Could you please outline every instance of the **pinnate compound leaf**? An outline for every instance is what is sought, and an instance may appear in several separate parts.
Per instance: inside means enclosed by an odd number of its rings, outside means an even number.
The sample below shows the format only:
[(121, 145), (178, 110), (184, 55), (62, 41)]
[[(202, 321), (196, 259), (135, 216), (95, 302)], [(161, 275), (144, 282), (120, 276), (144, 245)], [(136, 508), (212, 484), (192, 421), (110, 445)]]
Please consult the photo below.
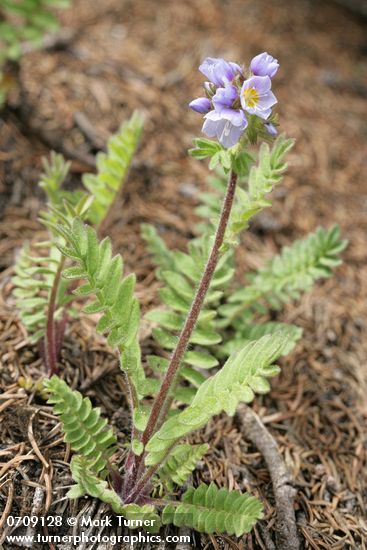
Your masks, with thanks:
[[(279, 184), (288, 165), (284, 161), (284, 157), (294, 144), (294, 140), (279, 136), (275, 141), (271, 149), (265, 142), (261, 145), (257, 164), (250, 169), (247, 188), (246, 190), (238, 186), (236, 190), (235, 200), (227, 229), (225, 246), (229, 246), (238, 242), (238, 236), (240, 232), (248, 227), (251, 218), (263, 209), (272, 205), (267, 197), (274, 187)], [(245, 161), (249, 165), (250, 159)]]
[[(150, 321), (155, 325), (152, 330), (153, 337), (163, 349), (171, 351), (175, 346), (198, 285), (212, 245), (211, 236), (205, 235), (191, 242), (187, 252), (169, 250), (162, 239), (158, 235), (156, 230), (153, 226), (143, 225), (142, 234), (155, 261), (159, 266), (156, 273), (158, 278), (164, 282), (165, 286), (159, 290), (159, 294), (166, 309), (154, 309), (146, 314), (146, 319)], [(200, 314), (198, 322), (190, 338), (190, 349), (186, 353), (183, 359), (183, 368), (189, 366), (198, 369), (209, 369), (218, 365), (218, 361), (208, 348), (221, 342), (221, 336), (217, 329), (215, 320), (219, 303), (223, 295), (223, 290), (231, 283), (234, 273), (232, 263), (225, 254), (219, 261), (212, 280), (209, 291), (206, 297), (204, 308)], [(189, 388), (179, 385), (175, 394), (177, 400), (187, 403), (191, 401), (194, 393), (193, 388)], [(149, 356), (149, 364), (156, 370), (163, 372), (168, 364), (166, 359), (156, 356)], [(180, 379), (184, 378), (190, 382), (189, 377), (180, 375)]]
[(136, 280), (134, 275), (123, 276), (123, 261), (120, 255), (112, 256), (112, 248), (108, 237), (99, 242), (95, 230), (82, 222), (79, 218), (75, 218), (70, 226), (57, 225), (62, 232), (75, 265), (66, 269), (66, 276), (80, 277), (84, 282), (74, 290), (74, 294), (84, 296), (93, 295), (93, 302), (83, 310), (88, 313), (102, 312), (96, 327), (97, 332), (107, 335), (107, 340), (110, 345), (118, 347), (121, 359), (121, 366), (128, 374), (138, 397), (142, 397), (145, 391), (149, 390), (141, 363), (140, 348), (138, 341), (138, 332), (140, 321), (140, 309), (138, 301), (134, 294)]
[(218, 353), (221, 356), (228, 356), (235, 352), (240, 351), (249, 341), (256, 340), (267, 334), (271, 334), (280, 330), (284, 335), (286, 342), (283, 351), (283, 355), (289, 354), (293, 349), (301, 337), (303, 332), (301, 328), (291, 324), (276, 322), (267, 322), (260, 324), (246, 324), (241, 324), (235, 334), (235, 338), (228, 340), (224, 345), (220, 346)]
[(185, 484), (195, 467), (197, 463), (204, 455), (210, 447), (206, 444), (193, 445), (187, 444), (181, 444), (174, 448), (167, 460), (157, 473), (169, 492), (173, 490), (173, 485), (176, 484), (181, 487)]
[(169, 450), (176, 441), (207, 424), (212, 417), (224, 411), (233, 416), (238, 405), (241, 401), (250, 402), (253, 398), (256, 391), (262, 393), (269, 390), (269, 386), (266, 380), (267, 375), (272, 376), (277, 373), (277, 369), (270, 368), (274, 361), (282, 355), (287, 340), (280, 330), (272, 334), (266, 335), (259, 339), (248, 343), (241, 351), (230, 356), (222, 368), (217, 373), (206, 380), (199, 388), (191, 404), (185, 409), (174, 417), (167, 420), (155, 434), (146, 446), (148, 453), (153, 453), (147, 459), (152, 465), (162, 452)]
[(223, 150), (223, 148), (218, 142), (206, 139), (207, 138), (194, 138), (194, 143), (195, 147), (189, 150), (189, 154), (194, 158), (200, 159), (204, 159), (208, 157), (212, 157)]
[(143, 116), (140, 112), (135, 111), (130, 119), (124, 122), (116, 133), (111, 136), (107, 143), (107, 153), (97, 153), (96, 163), (97, 165), (97, 174), (84, 174), (83, 181), (84, 185), (94, 198), (94, 200), (88, 215), (88, 219), (93, 223), (99, 225), (108, 214), (108, 210), (125, 180), (132, 160), (138, 146), (143, 129), (144, 121)]
[(339, 226), (335, 225), (329, 229), (319, 228), (304, 239), (297, 240), (291, 245), (283, 248), (280, 254), (275, 256), (266, 263), (264, 267), (248, 275), (250, 284), (234, 292), (228, 299), (231, 308), (226, 310), (226, 307), (220, 309), (220, 313), (232, 320), (242, 315), (255, 304), (264, 301), (273, 309), (279, 309), (282, 303), (299, 298), (301, 294), (311, 289), (317, 279), (331, 277), (333, 269), (341, 263), (340, 255), (347, 245), (347, 241), (341, 239)]
[(213, 482), (209, 485), (200, 484), (198, 488), (190, 487), (182, 497), (182, 502), (177, 506), (169, 503), (163, 511), (162, 518), (163, 525), (172, 523), (178, 527), (184, 526), (192, 528), (200, 532), (234, 535), (239, 536), (250, 531), (259, 519), (263, 518), (263, 508), (261, 502), (256, 498), (247, 494), (242, 494), (237, 491), (229, 491), (223, 488), (220, 489)]
[(82, 456), (88, 459), (89, 468), (96, 474), (105, 475), (105, 471), (108, 461), (116, 450), (116, 438), (111, 428), (107, 428), (107, 421), (101, 417), (100, 408), (93, 408), (89, 398), (85, 398), (77, 391), (71, 389), (65, 382), (55, 375), (50, 379), (44, 380), (44, 386), (49, 394), (48, 403), (52, 404), (54, 413), (59, 416), (62, 424), (65, 441), (70, 444), (71, 448)]

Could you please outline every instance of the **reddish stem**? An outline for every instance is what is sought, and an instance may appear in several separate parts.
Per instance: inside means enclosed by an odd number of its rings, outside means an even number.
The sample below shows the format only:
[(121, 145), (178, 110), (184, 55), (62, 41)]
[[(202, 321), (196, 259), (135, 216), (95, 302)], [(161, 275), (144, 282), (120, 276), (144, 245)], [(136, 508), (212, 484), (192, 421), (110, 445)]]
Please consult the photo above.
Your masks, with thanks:
[(56, 302), (58, 289), (65, 260), (63, 257), (60, 261), (55, 277), (51, 291), (49, 302), (47, 315), (46, 338), (45, 343), (47, 363), (48, 370), (51, 375), (57, 373), (58, 370), (57, 365), (57, 339), (55, 333), (55, 322), (54, 317), (56, 309)]
[[(141, 440), (145, 447), (154, 432), (162, 410), (166, 411), (166, 403), (171, 385), (180, 366), (184, 355), (188, 346), (191, 335), (195, 327), (207, 293), (213, 275), (219, 259), (220, 251), (224, 238), (233, 203), (237, 181), (237, 174), (231, 171), (219, 221), (212, 249), (206, 265), (198, 288), (183, 328), (180, 335), (169, 365), (158, 394), (155, 399), (147, 425)], [(127, 486), (132, 486), (136, 479), (144, 454), (135, 458), (135, 463), (131, 473), (132, 479), (127, 480)], [(144, 479), (146, 484), (145, 475), (139, 483)]]

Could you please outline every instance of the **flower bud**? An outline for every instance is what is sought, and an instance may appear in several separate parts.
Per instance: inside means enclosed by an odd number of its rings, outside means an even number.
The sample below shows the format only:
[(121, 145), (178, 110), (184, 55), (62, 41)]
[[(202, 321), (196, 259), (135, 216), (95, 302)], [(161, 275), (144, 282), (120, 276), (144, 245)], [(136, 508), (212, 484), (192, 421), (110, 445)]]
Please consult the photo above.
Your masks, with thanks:
[(210, 99), (211, 99), (216, 92), (216, 86), (213, 84), (209, 82), (204, 82), (204, 86), (203, 86), (207, 97)]
[(190, 102), (189, 107), (196, 112), (204, 114), (209, 112), (211, 108), (211, 103), (209, 99), (204, 97), (200, 97)]
[(278, 132), (275, 126), (271, 123), (267, 123), (264, 125), (266, 129), (271, 136), (275, 136), (279, 133)]
[(250, 68), (253, 74), (257, 76), (268, 76), (271, 78), (275, 75), (279, 67), (278, 61), (266, 52), (263, 52), (252, 59), (251, 63)]

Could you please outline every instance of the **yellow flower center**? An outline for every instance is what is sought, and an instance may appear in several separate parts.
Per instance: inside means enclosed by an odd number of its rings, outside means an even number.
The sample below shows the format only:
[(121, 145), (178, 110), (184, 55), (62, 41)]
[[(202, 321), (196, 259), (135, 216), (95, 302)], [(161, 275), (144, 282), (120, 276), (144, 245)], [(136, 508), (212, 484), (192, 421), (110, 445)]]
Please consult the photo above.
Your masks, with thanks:
[(258, 102), (259, 100), (259, 94), (255, 87), (251, 87), (253, 88), (246, 88), (243, 93), (244, 98), (247, 106), (250, 108), (254, 108)]

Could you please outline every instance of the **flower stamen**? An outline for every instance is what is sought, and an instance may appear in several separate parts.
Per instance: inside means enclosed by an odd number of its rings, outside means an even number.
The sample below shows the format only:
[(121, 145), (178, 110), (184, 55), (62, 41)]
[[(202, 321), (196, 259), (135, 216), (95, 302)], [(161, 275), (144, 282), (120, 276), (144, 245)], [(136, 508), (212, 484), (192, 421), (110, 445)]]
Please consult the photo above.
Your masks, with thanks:
[(256, 88), (252, 87), (250, 88), (246, 88), (243, 93), (243, 94), (247, 107), (252, 108), (256, 107), (256, 106), (259, 101), (259, 94)]

